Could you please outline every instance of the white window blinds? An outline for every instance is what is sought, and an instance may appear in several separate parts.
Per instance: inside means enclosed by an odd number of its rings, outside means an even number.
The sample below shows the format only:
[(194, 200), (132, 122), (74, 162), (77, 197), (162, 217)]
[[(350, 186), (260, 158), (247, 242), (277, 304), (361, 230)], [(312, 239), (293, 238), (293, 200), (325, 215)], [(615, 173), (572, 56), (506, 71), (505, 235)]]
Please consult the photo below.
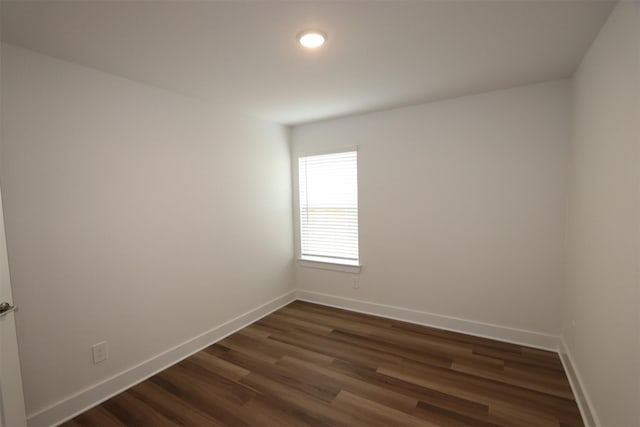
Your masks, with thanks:
[(359, 265), (358, 231), (357, 151), (352, 151), (322, 155), (299, 157), (299, 188), (301, 259), (352, 265)]

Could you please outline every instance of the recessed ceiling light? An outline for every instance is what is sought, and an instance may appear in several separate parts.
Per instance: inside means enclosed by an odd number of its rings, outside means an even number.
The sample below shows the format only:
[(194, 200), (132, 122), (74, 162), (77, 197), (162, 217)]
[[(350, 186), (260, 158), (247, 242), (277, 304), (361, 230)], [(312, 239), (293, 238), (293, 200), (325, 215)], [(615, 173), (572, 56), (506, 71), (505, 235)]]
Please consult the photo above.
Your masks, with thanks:
[(317, 48), (323, 45), (327, 38), (326, 33), (318, 30), (306, 30), (299, 33), (297, 37), (298, 41), (303, 47), (310, 48)]

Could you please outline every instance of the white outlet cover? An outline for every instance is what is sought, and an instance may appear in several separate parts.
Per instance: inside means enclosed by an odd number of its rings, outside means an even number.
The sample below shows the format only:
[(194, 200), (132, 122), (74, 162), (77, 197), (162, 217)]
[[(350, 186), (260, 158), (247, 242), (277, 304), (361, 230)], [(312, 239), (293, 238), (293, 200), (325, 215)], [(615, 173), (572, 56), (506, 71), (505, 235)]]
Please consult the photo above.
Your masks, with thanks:
[(96, 364), (105, 361), (108, 357), (108, 350), (107, 341), (102, 341), (104, 342), (97, 343), (92, 346), (93, 359), (93, 363)]

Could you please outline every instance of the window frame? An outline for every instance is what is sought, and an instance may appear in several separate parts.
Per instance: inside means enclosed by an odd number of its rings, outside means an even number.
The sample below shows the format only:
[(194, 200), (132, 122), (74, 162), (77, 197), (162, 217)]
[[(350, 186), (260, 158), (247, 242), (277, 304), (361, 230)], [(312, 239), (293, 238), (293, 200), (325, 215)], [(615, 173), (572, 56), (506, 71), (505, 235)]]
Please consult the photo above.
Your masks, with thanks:
[[(337, 271), (349, 273), (359, 273), (362, 266), (362, 255), (360, 249), (360, 172), (359, 161), (360, 154), (357, 146), (352, 146), (333, 149), (322, 150), (304, 151), (297, 152), (292, 158), (294, 173), (294, 181), (295, 185), (294, 192), (295, 204), (294, 208), (295, 214), (295, 226), (296, 253), (298, 264), (303, 267)], [(342, 263), (339, 259), (331, 258), (303, 258), (302, 253), (302, 225), (300, 215), (301, 211), (300, 200), (300, 184), (299, 179), (300, 175), (299, 158), (343, 153), (357, 151), (356, 174), (357, 174), (358, 208), (358, 259), (356, 263), (348, 262)]]

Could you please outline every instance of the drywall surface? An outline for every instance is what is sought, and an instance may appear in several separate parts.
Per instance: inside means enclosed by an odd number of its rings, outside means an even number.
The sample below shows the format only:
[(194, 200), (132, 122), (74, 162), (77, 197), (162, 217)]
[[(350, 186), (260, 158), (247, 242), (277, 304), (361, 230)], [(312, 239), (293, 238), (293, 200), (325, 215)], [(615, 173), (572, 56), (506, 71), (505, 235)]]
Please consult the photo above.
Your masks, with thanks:
[[(290, 158), (287, 129), (270, 123), (215, 111), (191, 99), (3, 44), (2, 49), (2, 138), (0, 176), (2, 183), (11, 277), (20, 314), (16, 316), (27, 408), (29, 415), (148, 359), (293, 289)], [(98, 365), (92, 364), (91, 345), (107, 340), (109, 358)]]
[(640, 425), (639, 401), (640, 357), (640, 292), (640, 207), (640, 106), (640, 3), (623, 1), (617, 5), (576, 72), (572, 89), (572, 135), (571, 150), (568, 257), (568, 282), (565, 301), (563, 334), (576, 371), (581, 379), (596, 419), (600, 425), (614, 427)]
[(292, 156), (294, 175), (297, 156), (357, 145), (359, 152), (359, 210), (361, 269), (358, 289), (353, 289), (353, 277), (348, 273), (296, 266), (296, 281), (299, 289), (428, 312), (435, 314), (558, 336), (560, 329), (560, 302), (563, 278), (563, 251), (566, 227), (566, 177), (569, 131), (568, 81), (556, 81), (383, 112), (295, 127), (292, 131)]

